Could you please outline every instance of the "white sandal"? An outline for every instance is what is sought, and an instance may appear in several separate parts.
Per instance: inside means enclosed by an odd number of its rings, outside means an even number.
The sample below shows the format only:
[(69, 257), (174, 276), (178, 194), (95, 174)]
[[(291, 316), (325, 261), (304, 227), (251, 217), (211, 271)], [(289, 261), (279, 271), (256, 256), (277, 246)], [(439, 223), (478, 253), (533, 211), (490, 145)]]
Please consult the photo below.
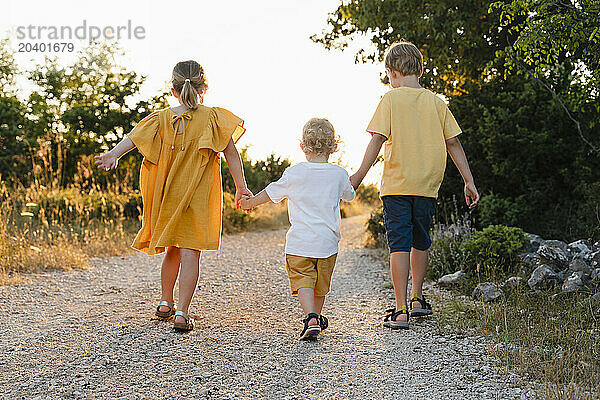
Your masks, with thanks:
[(178, 331), (182, 331), (185, 332), (190, 331), (194, 329), (194, 320), (188, 316), (185, 312), (181, 311), (176, 311), (174, 315), (174, 321), (177, 316), (181, 316), (185, 321), (185, 323), (174, 322), (173, 328)]

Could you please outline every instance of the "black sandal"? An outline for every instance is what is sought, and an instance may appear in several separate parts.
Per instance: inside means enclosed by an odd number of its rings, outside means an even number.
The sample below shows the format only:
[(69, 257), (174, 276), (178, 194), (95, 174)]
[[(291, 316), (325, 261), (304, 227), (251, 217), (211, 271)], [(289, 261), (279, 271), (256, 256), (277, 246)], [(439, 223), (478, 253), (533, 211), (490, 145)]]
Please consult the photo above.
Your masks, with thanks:
[[(175, 309), (174, 304), (163, 300), (159, 303), (155, 312), (155, 314), (159, 319), (163, 320), (167, 320), (171, 318), (175, 313)], [(160, 308), (162, 306), (167, 307), (169, 311), (161, 311)]]
[[(410, 301), (410, 306), (411, 310), (410, 315), (412, 317), (418, 317), (427, 316), (432, 314), (432, 308), (431, 304), (426, 301), (424, 294), (422, 298), (419, 298), (415, 295)], [(421, 306), (420, 308), (413, 308), (413, 302), (419, 302)]]
[(309, 313), (303, 321), (304, 327), (300, 335), (300, 340), (305, 340), (316, 339), (317, 335), (321, 332), (321, 328), (319, 324), (315, 325), (308, 325), (309, 321), (314, 318), (319, 323), (320, 319), (318, 314), (314, 313)]
[(319, 324), (322, 332), (324, 330), (328, 327), (328, 320), (325, 316), (321, 315), (320, 315), (319, 320)]
[[(385, 316), (383, 326), (388, 327), (394, 330), (401, 329), (409, 329), (409, 322), (410, 316), (407, 310), (406, 305), (403, 305), (401, 310), (398, 311), (394, 308), (385, 311), (389, 313)], [(400, 314), (405, 314), (408, 319), (405, 321), (397, 321), (396, 319)]]

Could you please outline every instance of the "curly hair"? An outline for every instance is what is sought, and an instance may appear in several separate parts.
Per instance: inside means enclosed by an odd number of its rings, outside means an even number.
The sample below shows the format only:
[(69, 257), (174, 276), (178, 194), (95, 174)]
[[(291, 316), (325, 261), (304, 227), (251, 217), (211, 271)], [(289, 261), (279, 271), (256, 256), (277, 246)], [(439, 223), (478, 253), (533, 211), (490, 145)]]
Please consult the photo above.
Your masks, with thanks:
[(304, 126), (300, 145), (303, 151), (308, 154), (319, 155), (329, 155), (335, 152), (338, 148), (339, 140), (336, 136), (333, 125), (326, 118), (311, 118)]

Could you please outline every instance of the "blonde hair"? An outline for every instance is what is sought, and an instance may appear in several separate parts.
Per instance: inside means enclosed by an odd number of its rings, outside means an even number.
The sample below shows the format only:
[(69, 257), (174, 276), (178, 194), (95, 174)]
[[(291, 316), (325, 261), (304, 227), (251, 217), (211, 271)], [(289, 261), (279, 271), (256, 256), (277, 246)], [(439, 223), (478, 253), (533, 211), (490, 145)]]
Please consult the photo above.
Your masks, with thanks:
[(172, 77), (172, 85), (179, 98), (184, 105), (191, 109), (196, 109), (198, 104), (202, 103), (205, 90), (206, 92), (207, 86), (204, 71), (201, 65), (192, 60), (178, 62), (174, 67)]
[(335, 152), (337, 149), (339, 141), (335, 134), (334, 126), (325, 118), (311, 118), (304, 126), (300, 145), (303, 151), (306, 153), (317, 155), (329, 155)]
[(390, 47), (387, 51), (385, 58), (385, 66), (387, 69), (399, 72), (402, 76), (415, 75), (419, 76), (423, 71), (423, 58), (422, 54), (419, 50), (413, 43), (406, 41), (400, 41), (390, 46)]

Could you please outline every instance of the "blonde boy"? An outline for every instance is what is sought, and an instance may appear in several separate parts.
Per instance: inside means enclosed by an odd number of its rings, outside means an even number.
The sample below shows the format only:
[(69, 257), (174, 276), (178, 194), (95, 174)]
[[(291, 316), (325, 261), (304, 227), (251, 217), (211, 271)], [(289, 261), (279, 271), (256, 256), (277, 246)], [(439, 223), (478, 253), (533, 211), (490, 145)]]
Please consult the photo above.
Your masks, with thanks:
[(423, 69), (422, 55), (415, 45), (404, 41), (391, 46), (385, 58), (385, 65), (392, 89), (383, 96), (367, 129), (372, 136), (360, 168), (350, 179), (356, 190), (377, 157), (381, 147), (385, 143), (383, 173), (380, 192), (383, 203), (383, 214), (390, 254), (391, 271), (397, 305), (384, 320), (384, 326), (396, 329), (408, 329), (407, 291), (409, 267), (412, 273), (411, 304), (410, 317), (430, 315), (433, 311), (421, 292), (428, 259), (428, 250), (431, 244), (429, 233), (437, 196), (443, 177), (446, 164), (446, 152), (448, 152), (461, 174), (465, 183), (464, 192), (467, 205), (472, 209), (479, 202), (479, 196), (465, 154), (458, 138), (461, 130), (449, 109), (443, 100), (419, 84)]
[(241, 205), (246, 210), (250, 210), (259, 205), (271, 201), (278, 203), (286, 197), (288, 201), (288, 209), (291, 226), (286, 236), (285, 260), (292, 294), (296, 295), (305, 314), (303, 330), (300, 335), (301, 340), (314, 338), (328, 326), (328, 319), (320, 314), (326, 297), (330, 289), (330, 283), (337, 256), (341, 221), (339, 206), (340, 200), (353, 201), (355, 193), (345, 169), (336, 165), (328, 163), (328, 158), (337, 148), (337, 141), (333, 126), (327, 119), (313, 118), (305, 124), (300, 145), (305, 154), (307, 161), (295, 165), (287, 169), (279, 180), (270, 184), (255, 196), (242, 198)]

